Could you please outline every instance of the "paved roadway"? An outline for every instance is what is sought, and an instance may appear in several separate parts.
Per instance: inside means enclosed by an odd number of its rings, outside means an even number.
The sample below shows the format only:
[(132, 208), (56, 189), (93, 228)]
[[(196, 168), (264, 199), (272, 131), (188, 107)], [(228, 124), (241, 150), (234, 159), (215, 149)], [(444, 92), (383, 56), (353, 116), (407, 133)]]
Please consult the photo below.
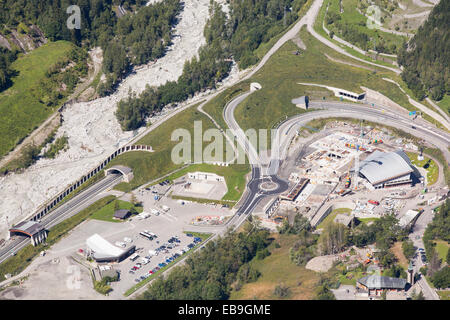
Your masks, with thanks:
[[(450, 136), (447, 132), (434, 128), (425, 122), (414, 121), (410, 117), (387, 111), (381, 106), (370, 107), (362, 105), (343, 103), (314, 102), (309, 105), (314, 111), (297, 115), (283, 122), (279, 127), (280, 142), (271, 147), (278, 146), (279, 150), (271, 153), (271, 158), (269, 167), (265, 174), (260, 171), (264, 169), (258, 157), (253, 154), (250, 158), (259, 163), (252, 163), (252, 177), (247, 186), (246, 198), (234, 217), (230, 221), (228, 225), (235, 230), (240, 226), (263, 198), (267, 196), (281, 193), (288, 189), (288, 184), (276, 175), (282, 162), (286, 157), (289, 145), (297, 130), (312, 120), (316, 119), (334, 117), (346, 117), (366, 120), (395, 127), (429, 142), (442, 150), (448, 163), (450, 163), (450, 155), (448, 151)], [(241, 146), (251, 145), (234, 117), (236, 107), (252, 93), (248, 92), (237, 97), (229, 103), (224, 111), (224, 118), (230, 128), (235, 132)], [(411, 236), (416, 246), (424, 247), (420, 240), (427, 225), (432, 219), (432, 212), (428, 207), (417, 221), (414, 232)], [(439, 299), (436, 293), (422, 277), (418, 282), (422, 289), (427, 300), (434, 300)], [(270, 193), (260, 190), (259, 186), (264, 176), (269, 177), (278, 184), (278, 188)], [(416, 269), (420, 268), (421, 262), (416, 260)], [(257, 152), (248, 147), (245, 151)]]
[[(48, 229), (79, 212), (101, 198), (102, 198), (101, 193), (111, 187), (119, 183), (122, 179), (122, 175), (116, 174), (111, 174), (83, 191), (42, 218), (41, 223), (46, 229)], [(16, 252), (30, 243), (30, 238), (23, 236), (15, 236), (13, 240), (8, 242), (4, 247), (0, 249), (0, 263), (1, 263), (10, 257), (12, 252)]]
[[(413, 232), (408, 236), (413, 242), (415, 247), (424, 249), (424, 245), (422, 239), (423, 235), (428, 224), (433, 220), (434, 214), (432, 208), (436, 206), (436, 203), (432, 206), (427, 206), (423, 207), (424, 211), (419, 217), (416, 222), (413, 228)], [(422, 290), (426, 300), (439, 300), (438, 294), (430, 287), (428, 283), (424, 277), (420, 276), (419, 280), (417, 281)], [(424, 265), (420, 257), (420, 253), (417, 253), (413, 260), (414, 264), (414, 269), (415, 273), (420, 273), (420, 268), (424, 266)]]

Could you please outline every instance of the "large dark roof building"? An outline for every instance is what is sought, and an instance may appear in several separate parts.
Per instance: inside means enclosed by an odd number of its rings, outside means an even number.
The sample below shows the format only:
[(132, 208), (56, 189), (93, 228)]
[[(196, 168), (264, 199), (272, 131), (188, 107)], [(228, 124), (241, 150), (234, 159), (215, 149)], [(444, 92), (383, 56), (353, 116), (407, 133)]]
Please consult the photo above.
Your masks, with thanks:
[(114, 218), (119, 219), (127, 219), (131, 214), (129, 210), (124, 209), (120, 209), (120, 210), (115, 211), (114, 216)]
[(366, 276), (361, 278), (357, 280), (357, 287), (366, 291), (368, 291), (369, 296), (374, 295), (380, 296), (384, 290), (391, 291), (401, 291), (405, 290), (407, 283), (406, 279), (388, 277), (377, 275)]

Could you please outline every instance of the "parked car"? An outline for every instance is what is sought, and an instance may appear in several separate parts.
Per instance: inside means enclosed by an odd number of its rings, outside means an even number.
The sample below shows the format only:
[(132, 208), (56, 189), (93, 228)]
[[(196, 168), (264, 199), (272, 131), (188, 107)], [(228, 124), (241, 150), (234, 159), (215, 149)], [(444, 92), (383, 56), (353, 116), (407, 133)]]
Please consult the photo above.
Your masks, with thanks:
[(129, 272), (131, 274), (135, 274), (135, 272), (132, 268)]
[(153, 270), (149, 270), (148, 274), (150, 274), (150, 275), (154, 273), (154, 271)]
[(186, 236), (191, 237), (193, 237), (193, 235), (189, 233), (187, 233)]
[(141, 281), (139, 278), (136, 278), (134, 281), (138, 283)]
[(160, 268), (161, 267), (157, 266), (154, 268), (155, 272), (160, 270)]

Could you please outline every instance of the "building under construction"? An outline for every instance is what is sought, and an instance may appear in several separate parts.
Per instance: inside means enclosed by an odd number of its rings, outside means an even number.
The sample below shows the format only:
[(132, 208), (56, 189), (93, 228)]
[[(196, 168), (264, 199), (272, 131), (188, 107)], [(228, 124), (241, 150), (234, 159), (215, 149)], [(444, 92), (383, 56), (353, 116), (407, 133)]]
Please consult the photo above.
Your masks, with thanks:
[(299, 182), (286, 194), (279, 195), (281, 200), (294, 201), (295, 199), (302, 191), (310, 181), (310, 179), (306, 178), (301, 178)]

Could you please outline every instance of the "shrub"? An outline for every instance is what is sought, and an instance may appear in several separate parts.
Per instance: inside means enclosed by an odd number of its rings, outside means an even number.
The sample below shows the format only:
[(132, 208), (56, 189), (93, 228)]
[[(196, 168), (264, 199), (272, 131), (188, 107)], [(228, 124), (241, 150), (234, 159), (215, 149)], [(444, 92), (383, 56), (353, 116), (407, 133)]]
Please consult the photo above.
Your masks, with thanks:
[(274, 292), (273, 293), (276, 297), (281, 298), (285, 298), (289, 296), (291, 292), (289, 288), (283, 284), (279, 284), (274, 288)]

